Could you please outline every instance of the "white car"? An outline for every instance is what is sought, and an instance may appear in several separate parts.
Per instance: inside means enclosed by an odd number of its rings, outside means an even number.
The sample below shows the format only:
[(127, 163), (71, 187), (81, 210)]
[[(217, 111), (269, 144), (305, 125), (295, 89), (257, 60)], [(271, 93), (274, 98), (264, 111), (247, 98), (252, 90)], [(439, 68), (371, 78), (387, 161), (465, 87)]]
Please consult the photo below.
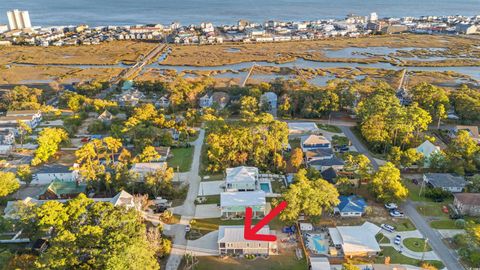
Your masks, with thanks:
[(385, 230), (389, 232), (390, 232), (390, 233), (395, 231), (395, 227), (387, 224), (381, 224), (381, 226), (380, 227)]
[(394, 240), (394, 244), (396, 245), (400, 245), (401, 241), (401, 236), (399, 235), (397, 235)]
[(387, 203), (389, 204), (385, 204), (385, 208), (390, 209), (388, 210), (396, 209), (399, 207), (394, 203)]
[(391, 210), (390, 212), (390, 216), (395, 217), (404, 217), (404, 213), (397, 210)]

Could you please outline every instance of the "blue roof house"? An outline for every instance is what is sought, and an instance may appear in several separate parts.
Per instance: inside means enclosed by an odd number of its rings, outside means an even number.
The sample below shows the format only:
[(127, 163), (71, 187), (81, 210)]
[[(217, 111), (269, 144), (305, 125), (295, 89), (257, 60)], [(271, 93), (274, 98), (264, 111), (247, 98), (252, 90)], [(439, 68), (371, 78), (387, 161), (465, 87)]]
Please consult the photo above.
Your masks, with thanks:
[(367, 205), (364, 199), (354, 195), (350, 196), (339, 196), (340, 203), (334, 208), (334, 213), (336, 214), (340, 214), (340, 216), (345, 217), (361, 217), (365, 211), (365, 209)]

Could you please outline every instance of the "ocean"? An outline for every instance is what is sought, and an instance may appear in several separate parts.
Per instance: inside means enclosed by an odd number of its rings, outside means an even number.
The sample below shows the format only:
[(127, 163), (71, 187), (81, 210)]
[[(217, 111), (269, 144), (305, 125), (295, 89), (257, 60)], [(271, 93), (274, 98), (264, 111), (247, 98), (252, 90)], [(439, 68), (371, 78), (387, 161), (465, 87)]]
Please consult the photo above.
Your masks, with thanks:
[(240, 19), (245, 19), (255, 22), (263, 22), (270, 19), (293, 21), (308, 20), (328, 18), (342, 18), (351, 13), (362, 15), (367, 15), (372, 12), (377, 12), (380, 17), (393, 17), (435, 15), (475, 15), (480, 14), (480, 0), (333, 0), (209, 0), (80, 0), (0, 0), (0, 23), (7, 23), (6, 12), (12, 9), (29, 10), (33, 26), (48, 26), (73, 25), (85, 23), (92, 26), (115, 25), (126, 25), (152, 23), (168, 24), (175, 21), (185, 24), (205, 22), (212, 22), (216, 24), (233, 24)]

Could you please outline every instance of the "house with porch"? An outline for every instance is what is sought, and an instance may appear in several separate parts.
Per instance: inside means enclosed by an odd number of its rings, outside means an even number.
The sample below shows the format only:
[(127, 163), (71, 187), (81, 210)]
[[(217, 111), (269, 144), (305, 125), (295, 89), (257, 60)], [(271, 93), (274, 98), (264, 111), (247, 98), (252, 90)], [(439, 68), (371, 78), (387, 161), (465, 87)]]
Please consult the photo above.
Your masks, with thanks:
[(454, 193), (458, 192), (462, 192), (465, 187), (467, 183), (464, 177), (447, 173), (427, 173), (423, 175), (423, 181), (430, 186), (434, 188), (440, 188), (447, 191)]
[(221, 216), (225, 218), (241, 218), (245, 216), (246, 208), (251, 207), (253, 211), (253, 218), (261, 218), (265, 215), (267, 210), (266, 197), (266, 193), (263, 191), (250, 191), (246, 192), (222, 192), (220, 195), (220, 204)]
[[(269, 255), (271, 250), (276, 248), (276, 243), (267, 241), (262, 241), (246, 240), (244, 237), (244, 226), (240, 225), (241, 226), (219, 226), (218, 237), (217, 241), (218, 247), (219, 255), (244, 255), (248, 254), (259, 255)], [(271, 231), (268, 225), (259, 230), (258, 234), (271, 234)]]
[(258, 168), (254, 167), (242, 166), (238, 166), (240, 167), (228, 168), (226, 169), (225, 190), (230, 192), (247, 191), (254, 191), (259, 190), (259, 172)]

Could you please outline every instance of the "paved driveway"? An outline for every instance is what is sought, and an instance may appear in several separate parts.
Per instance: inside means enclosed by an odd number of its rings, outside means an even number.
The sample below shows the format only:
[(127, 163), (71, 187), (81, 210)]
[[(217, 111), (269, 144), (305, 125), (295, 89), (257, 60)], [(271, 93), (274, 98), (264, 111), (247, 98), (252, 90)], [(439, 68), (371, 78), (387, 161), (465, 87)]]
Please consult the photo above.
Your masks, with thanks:
[[(381, 246), (391, 246), (402, 253), (405, 256), (419, 260), (423, 258), (426, 260), (439, 260), (439, 258), (434, 251), (429, 251), (424, 254), (421, 252), (416, 252), (410, 250), (404, 246), (403, 241), (408, 238), (424, 238), (422, 234), (418, 230), (410, 231), (398, 231), (391, 233), (382, 230), (382, 234), (389, 238), (390, 242), (389, 244), (381, 244)], [(394, 242), (396, 235), (400, 235), (403, 242), (399, 245), (395, 245)]]
[(195, 219), (215, 218), (219, 218), (221, 216), (221, 212), (219, 207), (215, 204), (205, 204), (203, 205), (198, 205), (196, 206), (195, 215)]
[(198, 195), (199, 196), (219, 195), (223, 190), (220, 186), (224, 184), (226, 182), (224, 181), (204, 181), (206, 182), (201, 182), (200, 185)]
[(218, 237), (218, 231), (213, 231), (196, 240), (188, 240), (187, 245), (186, 252), (191, 253), (196, 256), (212, 256), (218, 255), (218, 243), (217, 245)]

